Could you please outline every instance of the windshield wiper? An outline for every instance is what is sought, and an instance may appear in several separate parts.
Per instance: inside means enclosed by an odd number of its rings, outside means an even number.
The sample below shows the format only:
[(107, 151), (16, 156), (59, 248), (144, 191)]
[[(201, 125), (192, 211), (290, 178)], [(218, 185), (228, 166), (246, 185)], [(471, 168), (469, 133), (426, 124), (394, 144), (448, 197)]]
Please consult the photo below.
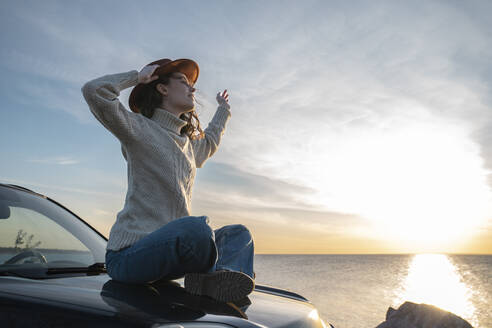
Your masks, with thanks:
[(97, 275), (101, 273), (106, 273), (105, 263), (98, 262), (100, 263), (95, 263), (87, 267), (60, 267), (46, 268), (46, 266), (38, 267), (20, 267), (0, 268), (0, 276), (13, 276), (32, 279), (39, 279), (48, 278), (49, 275), (63, 274), (82, 273), (89, 275)]
[(0, 268), (0, 276), (12, 276), (31, 279), (35, 279), (46, 278), (46, 267), (12, 267)]
[(87, 267), (68, 267), (52, 268), (48, 268), (46, 272), (46, 274), (55, 274), (76, 273), (87, 273), (87, 275), (97, 275), (101, 273), (106, 273), (105, 263), (101, 262), (97, 262)]
[(41, 278), (41, 277), (45, 276), (44, 273), (30, 271), (29, 274), (22, 273), (14, 271), (13, 271), (4, 270), (0, 271), (0, 276), (12, 276), (31, 279)]

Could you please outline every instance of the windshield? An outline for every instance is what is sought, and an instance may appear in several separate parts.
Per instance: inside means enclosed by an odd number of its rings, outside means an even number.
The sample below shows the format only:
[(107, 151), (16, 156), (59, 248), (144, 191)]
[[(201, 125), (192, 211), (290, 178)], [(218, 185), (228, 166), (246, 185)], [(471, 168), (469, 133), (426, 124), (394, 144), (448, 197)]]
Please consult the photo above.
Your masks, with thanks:
[(105, 259), (106, 240), (74, 215), (55, 203), (40, 196), (24, 191), (0, 185), (0, 271), (31, 268), (44, 268), (85, 267), (99, 262), (103, 263)]

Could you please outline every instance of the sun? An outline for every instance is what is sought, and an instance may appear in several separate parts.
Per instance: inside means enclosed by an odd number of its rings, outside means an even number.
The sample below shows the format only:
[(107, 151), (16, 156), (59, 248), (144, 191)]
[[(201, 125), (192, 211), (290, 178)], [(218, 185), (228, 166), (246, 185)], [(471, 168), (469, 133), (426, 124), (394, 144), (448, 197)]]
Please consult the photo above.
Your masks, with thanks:
[(468, 136), (462, 126), (427, 123), (416, 123), (392, 129), (367, 131), (348, 135), (339, 141), (336, 148), (328, 149), (318, 162), (323, 162), (325, 166), (318, 168), (311, 166), (311, 171), (317, 172), (317, 176), (309, 176), (309, 172), (302, 172), (310, 179), (312, 188), (319, 191), (310, 197), (311, 201), (322, 204), (329, 210), (356, 214), (370, 221), (375, 230), (367, 233), (376, 233), (380, 238), (417, 246), (432, 248), (439, 247), (444, 248), (465, 237), (470, 237), (474, 229), (486, 220), (490, 210), (490, 192), (487, 182), (487, 172), (484, 167), (479, 148)]
[(486, 175), (481, 158), (476, 147), (454, 131), (442, 128), (437, 130), (425, 125), (421, 125), (397, 132), (390, 138), (385, 138), (375, 150), (377, 159), (371, 163), (375, 180), (372, 185), (372, 195), (365, 201), (361, 198), (362, 214), (379, 222), (385, 233), (392, 233), (397, 239), (437, 245), (454, 241), (470, 232), (485, 219), (489, 209), (490, 193), (486, 181)]

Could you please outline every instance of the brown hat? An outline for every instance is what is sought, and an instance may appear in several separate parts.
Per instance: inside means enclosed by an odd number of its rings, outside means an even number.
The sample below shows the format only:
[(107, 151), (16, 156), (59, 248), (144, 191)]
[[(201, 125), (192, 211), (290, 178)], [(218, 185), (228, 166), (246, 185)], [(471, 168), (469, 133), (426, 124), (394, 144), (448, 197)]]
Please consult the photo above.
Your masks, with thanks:
[[(180, 72), (184, 74), (187, 78), (190, 84), (194, 85), (198, 77), (199, 73), (199, 68), (198, 64), (194, 61), (189, 59), (181, 59), (173, 60), (165, 58), (152, 62), (146, 65), (161, 65), (154, 71), (153, 76), (157, 75), (159, 76), (167, 74), (173, 72)], [(130, 109), (134, 112), (140, 112), (139, 108), (142, 100), (143, 99), (148, 96), (149, 89), (148, 84), (138, 83), (133, 89), (129, 97), (129, 103)]]

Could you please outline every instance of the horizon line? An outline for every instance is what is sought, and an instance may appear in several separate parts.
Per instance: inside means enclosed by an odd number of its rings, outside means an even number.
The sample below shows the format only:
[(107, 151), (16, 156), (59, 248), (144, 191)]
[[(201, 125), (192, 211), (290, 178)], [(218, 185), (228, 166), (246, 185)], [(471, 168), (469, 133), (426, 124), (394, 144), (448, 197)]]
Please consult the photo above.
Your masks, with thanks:
[(480, 255), (491, 256), (492, 253), (458, 253), (436, 252), (421, 252), (419, 253), (255, 253), (255, 255), (423, 255), (428, 254), (449, 255)]

